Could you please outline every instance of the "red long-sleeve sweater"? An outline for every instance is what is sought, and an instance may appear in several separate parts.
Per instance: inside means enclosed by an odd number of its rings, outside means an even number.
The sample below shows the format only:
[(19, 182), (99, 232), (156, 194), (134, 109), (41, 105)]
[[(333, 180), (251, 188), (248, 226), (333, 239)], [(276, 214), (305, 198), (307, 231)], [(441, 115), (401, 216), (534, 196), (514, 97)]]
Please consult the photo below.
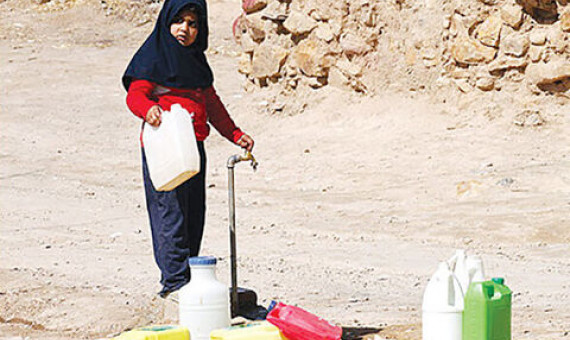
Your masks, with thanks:
[[(197, 141), (203, 141), (208, 137), (210, 130), (208, 122), (212, 124), (220, 134), (232, 142), (236, 143), (245, 134), (235, 125), (212, 85), (205, 89), (181, 89), (159, 86), (158, 84), (145, 80), (133, 80), (130, 85), (126, 99), (129, 109), (137, 116), (145, 120), (148, 110), (154, 105), (159, 105), (163, 110), (170, 111), (171, 105), (178, 103), (190, 113), (194, 113), (194, 127)], [(141, 132), (141, 145), (142, 143), (142, 130)]]

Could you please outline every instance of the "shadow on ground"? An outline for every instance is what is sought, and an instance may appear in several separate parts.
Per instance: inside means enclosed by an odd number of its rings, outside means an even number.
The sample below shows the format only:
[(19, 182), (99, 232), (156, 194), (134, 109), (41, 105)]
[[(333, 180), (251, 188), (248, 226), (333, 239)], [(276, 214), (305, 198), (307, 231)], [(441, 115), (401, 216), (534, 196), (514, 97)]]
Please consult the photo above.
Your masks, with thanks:
[(378, 333), (378, 332), (382, 331), (382, 328), (364, 327), (343, 327), (343, 329), (342, 340), (355, 340), (364, 339), (364, 336)]

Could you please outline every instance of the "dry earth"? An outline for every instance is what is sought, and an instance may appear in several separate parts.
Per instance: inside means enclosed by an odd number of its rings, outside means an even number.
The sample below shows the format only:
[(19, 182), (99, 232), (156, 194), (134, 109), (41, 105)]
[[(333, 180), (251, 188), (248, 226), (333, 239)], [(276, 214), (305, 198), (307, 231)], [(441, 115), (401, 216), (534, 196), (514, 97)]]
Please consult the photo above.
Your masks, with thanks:
[[(298, 305), (357, 333), (377, 333), (392, 339), (421, 339), (421, 297), (430, 274), (459, 247), (483, 257), (488, 276), (504, 276), (513, 291), (513, 339), (566, 339), (570, 337), (570, 170), (568, 108), (547, 100), (541, 104), (546, 123), (532, 128), (513, 124), (514, 113), (507, 110), (487, 115), (477, 108), (477, 102), (467, 108), (441, 103), (421, 95), (390, 91), (369, 98), (330, 88), (310, 98), (311, 106), (300, 116), (268, 115), (265, 92), (247, 94), (241, 89), (242, 79), (237, 72), (237, 51), (231, 40), (231, 21), (240, 8), (236, 0), (211, 2), (212, 32), (210, 59), (216, 74), (216, 86), (236, 121), (256, 139), (255, 154), (261, 164), (256, 174), (244, 163), (236, 171), (239, 271), (241, 285), (255, 289), (265, 305), (272, 299)], [(0, 339), (91, 339), (111, 336), (136, 326), (175, 321), (175, 306), (156, 298), (158, 275), (152, 256), (140, 174), (139, 121), (127, 111), (119, 79), (124, 67), (153, 24), (135, 26), (88, 4), (46, 14), (38, 12), (29, 0), (0, 0), (0, 108)], [(228, 258), (226, 158), (239, 151), (214, 132), (208, 141), (208, 213), (203, 252), (221, 258), (218, 274), (222, 281), (228, 282)]]

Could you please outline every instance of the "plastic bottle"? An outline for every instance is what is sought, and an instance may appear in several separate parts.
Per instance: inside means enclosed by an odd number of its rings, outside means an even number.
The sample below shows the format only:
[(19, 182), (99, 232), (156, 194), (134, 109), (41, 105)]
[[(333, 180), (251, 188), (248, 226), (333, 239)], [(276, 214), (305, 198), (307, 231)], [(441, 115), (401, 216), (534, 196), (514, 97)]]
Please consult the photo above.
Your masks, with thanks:
[(159, 127), (154, 127), (145, 123), (143, 134), (144, 149), (150, 176), (153, 185), (157, 191), (168, 191), (172, 190), (196, 174), (200, 171), (200, 159), (191, 116), (180, 104), (173, 104), (170, 111), (164, 111), (161, 117), (162, 121)]
[(467, 256), (464, 250), (456, 250), (455, 254), (450, 259), (448, 262), (450, 268), (457, 278), (464, 293), (468, 290), (469, 286), (472, 282), (480, 282), (485, 280), (483, 265), (481, 258), (477, 256)]
[(511, 340), (511, 315), (512, 291), (505, 285), (503, 278), (493, 278), (491, 281), (475, 282), (471, 284), (465, 296), (465, 306), (463, 316), (463, 340)]
[(461, 340), (462, 332), (462, 314), (464, 306), (463, 295), (459, 282), (449, 267), (447, 262), (440, 262), (438, 268), (429, 281), (424, 293), (422, 309), (422, 330), (423, 340)]
[(179, 326), (167, 325), (162, 325), (158, 326), (152, 326), (139, 328), (123, 333), (117, 337), (116, 337), (111, 340), (190, 340), (189, 332), (187, 328)]
[(288, 340), (280, 331), (280, 329), (266, 321), (261, 322), (256, 322), (213, 331), (210, 335), (210, 340)]
[(211, 331), (218, 329), (230, 327), (229, 300), (228, 287), (216, 279), (215, 271), (216, 257), (206, 256), (204, 257), (195, 257), (189, 258), (189, 262), (191, 273), (191, 278), (190, 282), (179, 290), (179, 323), (189, 329), (192, 340), (208, 340)]
[(341, 340), (342, 334), (342, 328), (332, 324), (322, 318), (315, 315), (299, 307), (285, 304), (279, 302), (270, 310), (267, 316), (267, 321), (278, 327), (283, 334), (289, 339), (294, 340)]

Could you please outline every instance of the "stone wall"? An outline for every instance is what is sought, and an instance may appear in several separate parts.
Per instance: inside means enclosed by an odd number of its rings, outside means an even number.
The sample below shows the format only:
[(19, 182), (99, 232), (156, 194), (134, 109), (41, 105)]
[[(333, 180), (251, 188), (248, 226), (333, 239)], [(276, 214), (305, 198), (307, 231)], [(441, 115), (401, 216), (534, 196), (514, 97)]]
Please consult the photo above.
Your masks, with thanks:
[(570, 7), (565, 0), (426, 0), (422, 1), (386, 0), (243, 0), (243, 12), (234, 23), (234, 36), (242, 51), (239, 69), (245, 76), (246, 89), (275, 88), (282, 94), (297, 95), (304, 87), (316, 90), (326, 86), (339, 87), (362, 93), (371, 93), (393, 88), (414, 91), (435, 92), (445, 88), (455, 87), (462, 93), (498, 91), (520, 91), (522, 87), (532, 93), (552, 93), (568, 99), (570, 84)]

